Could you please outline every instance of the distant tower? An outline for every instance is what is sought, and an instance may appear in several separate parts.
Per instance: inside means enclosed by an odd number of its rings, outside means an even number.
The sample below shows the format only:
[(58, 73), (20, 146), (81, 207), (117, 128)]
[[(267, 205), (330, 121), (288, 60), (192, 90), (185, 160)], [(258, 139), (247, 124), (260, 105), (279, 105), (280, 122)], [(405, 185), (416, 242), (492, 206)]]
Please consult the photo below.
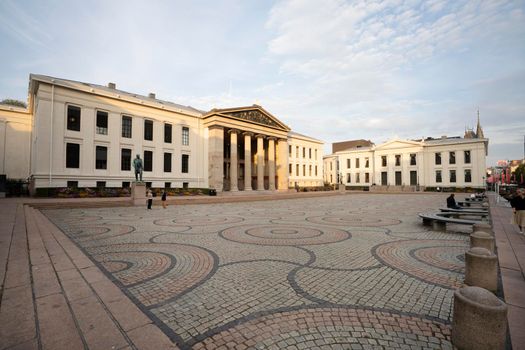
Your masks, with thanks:
[(477, 120), (476, 137), (477, 138), (484, 138), (484, 135), (483, 130), (480, 124), (479, 108), (478, 107)]

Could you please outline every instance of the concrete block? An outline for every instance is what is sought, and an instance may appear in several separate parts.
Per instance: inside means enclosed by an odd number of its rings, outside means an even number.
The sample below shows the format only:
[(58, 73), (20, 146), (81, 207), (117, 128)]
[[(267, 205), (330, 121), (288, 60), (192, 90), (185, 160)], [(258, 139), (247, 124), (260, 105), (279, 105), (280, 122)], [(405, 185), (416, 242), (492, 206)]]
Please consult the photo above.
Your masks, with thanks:
[(493, 292), (497, 292), (497, 256), (486, 249), (479, 247), (475, 247), (466, 252), (465, 257), (466, 268), (465, 273), (465, 284), (484, 288)]
[(488, 250), (492, 253), (494, 253), (495, 249), (494, 248), (495, 242), (494, 238), (491, 234), (484, 231), (475, 231), (477, 232), (473, 232), (470, 236), (470, 246), (471, 248), (478, 247), (484, 248)]

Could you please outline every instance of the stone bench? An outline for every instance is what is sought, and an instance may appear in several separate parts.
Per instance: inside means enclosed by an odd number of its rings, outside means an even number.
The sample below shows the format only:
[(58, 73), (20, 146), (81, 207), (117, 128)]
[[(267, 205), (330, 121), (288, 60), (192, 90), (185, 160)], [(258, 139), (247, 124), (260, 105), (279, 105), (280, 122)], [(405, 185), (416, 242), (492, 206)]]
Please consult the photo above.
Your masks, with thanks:
[(453, 217), (458, 218), (462, 216), (473, 216), (477, 217), (486, 218), (490, 215), (487, 211), (483, 211), (465, 210), (452, 210), (454, 211), (442, 210), (440, 208), (441, 212), (436, 215), (447, 217)]
[(417, 215), (423, 219), (423, 225), (429, 226), (432, 225), (434, 230), (446, 230), (446, 225), (447, 223), (467, 225), (473, 225), (481, 222), (478, 220), (473, 220), (453, 218), (445, 216), (443, 216), (443, 213), (420, 213)]

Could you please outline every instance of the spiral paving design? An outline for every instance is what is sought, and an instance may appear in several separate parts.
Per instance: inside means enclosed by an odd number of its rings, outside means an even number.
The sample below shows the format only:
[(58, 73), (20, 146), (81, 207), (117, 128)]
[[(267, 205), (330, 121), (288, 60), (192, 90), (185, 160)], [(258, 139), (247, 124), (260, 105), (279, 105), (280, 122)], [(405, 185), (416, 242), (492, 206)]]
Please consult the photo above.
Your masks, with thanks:
[(316, 216), (306, 218), (307, 221), (318, 224), (329, 225), (343, 226), (366, 227), (380, 227), (385, 226), (396, 225), (400, 223), (399, 220), (382, 216), (373, 217), (364, 215), (356, 215), (344, 214), (338, 215), (330, 214), (332, 215)]

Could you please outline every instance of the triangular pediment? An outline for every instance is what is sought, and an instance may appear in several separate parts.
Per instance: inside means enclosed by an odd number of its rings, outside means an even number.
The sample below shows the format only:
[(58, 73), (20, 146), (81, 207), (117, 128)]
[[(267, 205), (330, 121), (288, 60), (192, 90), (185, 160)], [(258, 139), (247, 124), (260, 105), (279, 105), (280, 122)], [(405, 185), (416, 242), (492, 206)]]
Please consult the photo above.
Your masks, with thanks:
[(227, 118), (234, 119), (260, 125), (284, 131), (288, 131), (291, 129), (270, 113), (260, 106), (256, 105), (252, 105), (254, 106), (223, 109), (213, 109), (204, 116), (205, 119), (217, 116)]
[(397, 149), (411, 147), (420, 147), (421, 143), (414, 141), (405, 140), (401, 140), (395, 139), (397, 140), (393, 140), (377, 145), (374, 150), (380, 150)]

